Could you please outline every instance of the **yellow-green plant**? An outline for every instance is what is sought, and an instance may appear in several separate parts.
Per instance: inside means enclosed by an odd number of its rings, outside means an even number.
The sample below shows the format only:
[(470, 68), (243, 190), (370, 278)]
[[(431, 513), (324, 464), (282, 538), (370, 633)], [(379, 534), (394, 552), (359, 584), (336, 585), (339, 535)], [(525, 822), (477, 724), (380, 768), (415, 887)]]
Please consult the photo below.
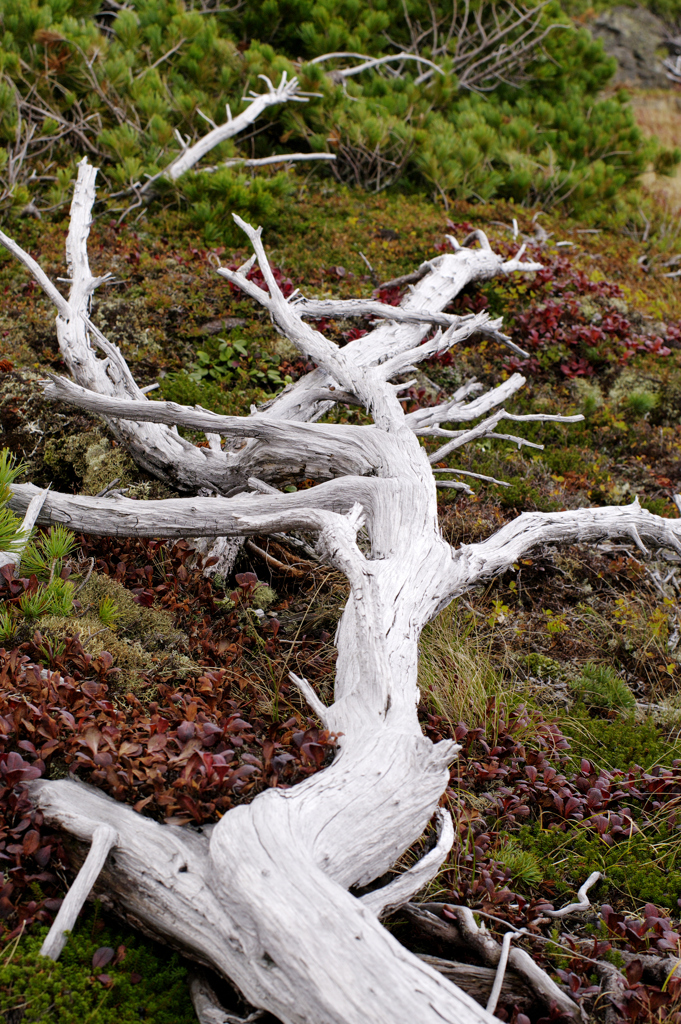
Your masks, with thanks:
[(25, 619), (32, 620), (38, 618), (47, 612), (51, 602), (50, 597), (45, 587), (40, 587), (36, 590), (22, 594), (19, 600), (19, 608), (22, 615)]
[(6, 506), (11, 496), (11, 484), (25, 467), (21, 464), (17, 464), (12, 454), (6, 449), (1, 449), (0, 454), (0, 551), (13, 553), (19, 550), (23, 539), (21, 527), (21, 520)]
[(46, 592), (50, 599), (50, 603), (47, 610), (52, 614), (60, 616), (67, 616), (73, 613), (74, 584), (70, 581), (57, 577), (46, 587)]
[(431, 708), (454, 728), (461, 721), (481, 721), (486, 718), (490, 699), (497, 698), (507, 706), (520, 702), (523, 694), (514, 694), (507, 683), (492, 665), (487, 645), (477, 634), (474, 625), (459, 606), (452, 604), (423, 631), (420, 644), (419, 685)]
[(37, 589), (23, 593), (19, 600), (19, 609), (24, 618), (31, 620), (37, 619), (46, 614), (51, 614), (59, 616), (69, 616), (73, 610), (74, 587), (72, 583), (55, 577), (50, 583), (39, 585)]
[(545, 877), (539, 860), (531, 851), (525, 850), (519, 845), (507, 838), (493, 852), (494, 859), (510, 872), (514, 883), (529, 886), (540, 884)]
[(68, 529), (61, 525), (56, 525), (51, 527), (49, 531), (27, 545), (21, 559), (21, 570), (23, 575), (34, 575), (39, 579), (45, 581), (53, 580), (61, 575), (65, 560), (72, 554), (76, 544), (74, 536)]
[(546, 629), (549, 634), (554, 635), (568, 631), (569, 627), (564, 614), (557, 614), (547, 608), (543, 611), (547, 620), (546, 625)]
[(11, 615), (8, 608), (0, 607), (0, 643), (6, 643), (12, 640), (16, 632), (16, 621)]
[(98, 612), (99, 618), (103, 625), (111, 629), (115, 628), (116, 624), (122, 613), (118, 605), (111, 596), (105, 596), (101, 601), (99, 605)]

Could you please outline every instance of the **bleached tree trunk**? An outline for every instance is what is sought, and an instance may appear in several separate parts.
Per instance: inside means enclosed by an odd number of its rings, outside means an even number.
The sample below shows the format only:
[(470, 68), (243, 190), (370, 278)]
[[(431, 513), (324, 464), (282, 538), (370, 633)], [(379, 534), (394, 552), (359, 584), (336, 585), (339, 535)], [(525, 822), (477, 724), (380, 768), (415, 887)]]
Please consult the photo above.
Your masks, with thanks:
[[(512, 415), (498, 407), (524, 383), (519, 375), (469, 402), (470, 385), (439, 407), (405, 415), (391, 378), (486, 326), (498, 330), (484, 315), (459, 319), (421, 345), (430, 326), (420, 321), (385, 325), (341, 350), (305, 322), (294, 304), (284, 301), (269, 266), (259, 233), (237, 219), (250, 238), (268, 290), (257, 288), (242, 272), (220, 271), (270, 312), (279, 329), (319, 367), (267, 410), (242, 419), (145, 399), (111, 349), (95, 375), (88, 338), (105, 347), (87, 320), (86, 307), (92, 284), (83, 247), (71, 246), (74, 285), (68, 302), (59, 297), (61, 340), (75, 373), (94, 373), (88, 383), (52, 378), (45, 393), (100, 413), (149, 465), (173, 444), (175, 474), (192, 467), (217, 465), (216, 477), (250, 494), (153, 502), (47, 494), (38, 521), (61, 521), (79, 531), (110, 534), (180, 536), (186, 533), (231, 536), (297, 530), (316, 535), (319, 555), (346, 574), (351, 590), (336, 635), (338, 654), (333, 704), (326, 708), (305, 680), (295, 680), (324, 726), (339, 734), (339, 751), (331, 766), (290, 790), (268, 790), (201, 833), (161, 825), (72, 780), (32, 782), (32, 797), (47, 821), (87, 843), (107, 825), (117, 837), (100, 878), (101, 891), (130, 921), (230, 978), (253, 1005), (270, 1011), (287, 1024), (471, 1024), (493, 1018), (427, 963), (405, 950), (378, 922), (382, 911), (408, 901), (437, 871), (453, 839), (446, 815), (439, 813), (440, 839), (436, 853), (380, 891), (358, 899), (348, 890), (378, 880), (421, 835), (439, 805), (458, 746), (450, 740), (433, 745), (422, 733), (417, 716), (418, 639), (423, 628), (455, 595), (498, 573), (538, 543), (623, 535), (681, 549), (678, 524), (646, 513), (637, 506), (521, 516), (487, 541), (453, 550), (440, 535), (432, 461), (480, 436), (524, 439), (495, 433), (500, 420), (558, 419), (562, 417)], [(441, 258), (401, 308), (437, 311), (470, 279), (529, 265), (502, 261), (486, 247)], [(364, 427), (306, 422), (342, 395), (368, 410), (374, 423)], [(167, 424), (187, 424), (242, 445), (239, 452), (183, 446)], [(265, 483), (293, 470), (325, 481), (302, 493), (275, 493)], [(417, 437), (422, 434), (446, 438), (444, 446), (430, 458)], [(15, 485), (13, 507), (25, 509), (37, 489)], [(370, 537), (370, 554), (361, 552), (355, 537), (364, 524)], [(441, 425), (485, 417), (477, 426), (455, 431)], [(557, 1004), (569, 1013), (572, 1001), (554, 985)]]
[[(356, 372), (316, 336), (317, 355), (347, 385), (373, 405), (381, 436), (373, 468), (381, 475), (359, 491), (364, 510), (354, 502), (353, 478), (342, 481), (353, 506), (347, 516), (310, 507), (288, 512), (289, 500), (261, 495), (257, 500), (266, 516), (238, 517), (240, 531), (301, 528), (316, 532), (321, 553), (347, 574), (352, 590), (339, 628), (335, 702), (323, 712), (326, 726), (342, 733), (339, 756), (330, 768), (290, 791), (271, 791), (224, 816), (195, 856), (183, 832), (170, 839), (167, 829), (127, 812), (96, 793), (74, 795), (73, 783), (39, 783), (33, 793), (47, 820), (87, 839), (93, 824), (115, 819), (119, 842), (104, 884), (124, 911), (145, 928), (177, 943), (229, 976), (253, 1005), (266, 1008), (283, 1020), (302, 1024), (485, 1020), (486, 1012), (425, 963), (410, 954), (380, 926), (375, 914), (346, 891), (381, 876), (423, 831), (448, 783), (448, 766), (457, 748), (450, 741), (433, 746), (422, 734), (417, 717), (417, 641), (421, 629), (442, 602), (452, 553), (439, 534), (434, 481), (423, 449), (407, 424), (396, 396), (378, 372)], [(374, 557), (367, 559), (356, 546), (355, 535), (366, 513)], [(313, 434), (316, 425), (295, 424), (295, 433)]]

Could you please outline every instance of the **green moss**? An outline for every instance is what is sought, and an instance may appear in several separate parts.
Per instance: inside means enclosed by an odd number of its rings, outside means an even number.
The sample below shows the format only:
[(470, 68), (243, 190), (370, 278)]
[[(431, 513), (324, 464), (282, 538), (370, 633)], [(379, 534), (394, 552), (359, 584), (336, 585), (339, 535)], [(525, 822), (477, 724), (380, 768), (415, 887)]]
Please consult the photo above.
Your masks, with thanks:
[(225, 415), (242, 415), (247, 412), (250, 404), (259, 404), (266, 397), (260, 388), (246, 389), (233, 388), (205, 380), (197, 381), (186, 371), (167, 374), (160, 382), (160, 389), (163, 399), (185, 405), (200, 405), (217, 413)]
[(89, 445), (93, 443), (93, 438), (91, 434), (80, 434), (58, 439), (50, 439), (46, 444), (44, 454), (45, 465), (51, 468), (55, 474), (54, 479), (55, 484), (63, 487), (78, 484), (84, 477), (86, 470), (85, 454)]
[[(40, 955), (40, 948), (47, 932), (47, 928), (37, 928), (0, 950), (0, 1013), (8, 1020), (21, 1020), (25, 1024), (112, 1024), (138, 1024), (142, 1020), (150, 1024), (197, 1024), (188, 992), (187, 973), (177, 957), (133, 934), (109, 928), (97, 931), (97, 921), (90, 915), (69, 938), (59, 961), (55, 962)], [(93, 967), (93, 955), (104, 946), (123, 956), (119, 963)]]
[(566, 676), (566, 671), (564, 666), (554, 659), (536, 652), (533, 652), (522, 658), (522, 665), (528, 673), (543, 680), (558, 679), (562, 679)]
[(272, 588), (264, 584), (260, 583), (255, 586), (252, 595), (252, 606), (266, 611), (277, 599), (277, 594)]
[(578, 472), (584, 469), (585, 453), (579, 448), (568, 447), (566, 446), (545, 451), (542, 455), (542, 461), (550, 468), (553, 473), (562, 474), (569, 472)]
[(650, 413), (658, 405), (658, 396), (647, 390), (637, 390), (629, 394), (626, 399), (625, 406), (627, 413), (633, 418), (640, 418)]
[[(43, 635), (59, 639), (78, 633), (89, 654), (97, 655), (106, 650), (113, 656), (115, 666), (119, 669), (118, 689), (135, 688), (141, 673), (170, 668), (180, 676), (197, 670), (198, 666), (184, 653), (190, 646), (186, 634), (174, 626), (172, 614), (159, 607), (145, 607), (136, 603), (131, 593), (119, 583), (102, 574), (94, 573), (77, 597), (85, 610), (79, 617), (47, 615), (40, 619), (37, 625)], [(104, 629), (100, 613), (103, 603), (115, 608), (115, 621), (106, 622)]]
[(599, 890), (596, 899), (613, 901), (625, 895), (630, 900), (653, 903), (657, 906), (676, 910), (678, 893), (681, 889), (681, 862), (678, 838), (663, 821), (655, 827), (654, 837), (648, 834), (651, 827), (626, 839), (618, 840), (609, 848), (591, 828), (573, 828), (568, 833), (553, 829), (543, 829), (538, 825), (524, 827), (519, 833), (519, 841), (524, 852), (532, 854), (543, 865), (545, 878), (554, 883), (558, 896), (576, 891), (592, 871), (599, 870), (606, 876), (605, 884), (610, 890), (609, 894)]
[(90, 606), (94, 609), (99, 609), (102, 601), (108, 598), (117, 606), (118, 613), (117, 626), (127, 637), (144, 642), (145, 648), (150, 650), (163, 649), (185, 643), (187, 639), (184, 633), (174, 627), (172, 614), (159, 607), (145, 607), (135, 602), (133, 594), (120, 583), (103, 574), (93, 573), (78, 597), (84, 607)]
[(557, 502), (547, 498), (542, 494), (537, 486), (533, 486), (533, 482), (524, 477), (519, 476), (507, 477), (509, 486), (501, 489), (499, 496), (499, 504), (505, 508), (522, 508), (535, 509), (539, 511), (555, 511), (561, 506)]
[(124, 487), (138, 478), (138, 469), (128, 453), (122, 448), (113, 446), (108, 438), (102, 437), (98, 442), (89, 446), (85, 454), (86, 470), (83, 479), (82, 489), (85, 494), (97, 494), (115, 479), (119, 481), (118, 486)]
[(587, 758), (598, 768), (625, 770), (636, 765), (648, 770), (657, 764), (668, 765), (681, 755), (681, 742), (670, 743), (663, 732), (650, 717), (639, 722), (630, 717), (611, 720), (591, 718), (584, 706), (578, 706), (571, 711), (569, 718), (561, 722), (561, 728), (570, 741), (570, 756), (576, 764), (582, 758)]
[(612, 405), (627, 413), (630, 419), (640, 418), (654, 409), (657, 405), (659, 400), (658, 396), (662, 385), (648, 364), (645, 372), (635, 367), (624, 370), (616, 379), (608, 394), (609, 399)]
[(668, 518), (670, 512), (673, 507), (670, 501), (666, 498), (661, 497), (659, 498), (652, 498), (640, 500), (641, 507), (645, 509), (653, 514)]

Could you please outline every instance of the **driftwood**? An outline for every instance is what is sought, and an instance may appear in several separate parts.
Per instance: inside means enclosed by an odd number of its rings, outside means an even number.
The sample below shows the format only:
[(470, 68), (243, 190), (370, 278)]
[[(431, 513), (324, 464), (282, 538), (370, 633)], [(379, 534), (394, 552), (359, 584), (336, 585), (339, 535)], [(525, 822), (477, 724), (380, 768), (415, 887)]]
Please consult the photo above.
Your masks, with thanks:
[[(456, 984), (483, 1005), (489, 1000), (497, 974), (495, 969), (452, 961), (424, 954), (418, 954), (421, 960), (433, 967)], [(501, 989), (501, 1003), (516, 1005), (525, 1010), (538, 1001), (535, 992), (515, 972), (506, 971)]]
[[(474, 954), (488, 967), (497, 967), (502, 955), (502, 946), (487, 932), (476, 924), (472, 913), (469, 908), (446, 906), (451, 916), (447, 921), (438, 914), (443, 904), (418, 904), (410, 903), (403, 906), (401, 913), (422, 933), (429, 936), (445, 947), (449, 947), (467, 955)], [(521, 949), (508, 949), (508, 962), (511, 969), (533, 994), (536, 999), (548, 1008), (555, 1004), (563, 1013), (574, 1015), (576, 1008), (571, 998), (538, 966), (527, 952)]]
[[(385, 887), (358, 899), (347, 890), (378, 880), (421, 835), (437, 809), (459, 746), (451, 740), (433, 744), (423, 736), (416, 712), (418, 644), (422, 628), (455, 597), (499, 573), (541, 543), (623, 537), (681, 550), (681, 521), (661, 519), (637, 505), (522, 515), (483, 542), (452, 548), (440, 533), (433, 464), (478, 437), (524, 440), (495, 430), (501, 421), (555, 420), (561, 417), (512, 415), (502, 406), (524, 383), (519, 374), (469, 401), (476, 388), (465, 387), (447, 403), (406, 415), (400, 402), (401, 377), (420, 361), (461, 341), (489, 322), (484, 315), (460, 319), (429, 339), (430, 321), (387, 323), (341, 349), (311, 327), (278, 289), (258, 231), (240, 221), (262, 270), (265, 290), (247, 280), (245, 271), (218, 271), (266, 308), (280, 330), (318, 367), (265, 408), (247, 417), (220, 417), (202, 409), (151, 401), (136, 385), (120, 353), (92, 325), (87, 307), (98, 280), (88, 267), (86, 244), (95, 174), (84, 162), (80, 168), (67, 250), (72, 273), (70, 298), (64, 299), (32, 259), (8, 238), (3, 241), (26, 265), (57, 305), (59, 345), (77, 383), (55, 377), (45, 385), (47, 395), (99, 413), (142, 465), (188, 489), (211, 486), (216, 495), (156, 501), (46, 494), (37, 522), (62, 522), (79, 531), (116, 535), (239, 537), (300, 531), (316, 538), (317, 556), (346, 575), (351, 589), (336, 635), (338, 655), (333, 703), (326, 707), (305, 680), (293, 679), (325, 727), (340, 735), (334, 764), (290, 790), (269, 790), (224, 815), (217, 825), (197, 831), (159, 824), (73, 780), (34, 781), (30, 794), (48, 822), (87, 846), (109, 825), (116, 835), (97, 882), (102, 896), (141, 930), (173, 945), (233, 982), (248, 1002), (290, 1024), (466, 1024), (492, 1020), (491, 1015), (435, 968), (406, 950), (380, 923), (381, 915), (408, 903), (441, 866), (452, 840), (451, 821), (439, 813), (440, 837), (435, 851)], [(481, 249), (461, 249), (433, 261), (400, 309), (441, 311), (467, 282), (539, 265), (496, 257), (483, 236)], [(521, 950), (513, 948), (508, 963), (544, 1001), (574, 1013), (573, 1001)], [(340, 395), (351, 396), (371, 415), (371, 426), (335, 425), (317, 421)], [(499, 962), (500, 947), (459, 909), (458, 929), (489, 967)], [(273, 485), (299, 473), (321, 481), (304, 492), (282, 493)], [(212, 447), (199, 450), (176, 434), (178, 423), (205, 430)], [(30, 485), (14, 485), (13, 508), (26, 509), (38, 490)], [(429, 456), (418, 435), (442, 437), (445, 445)], [(357, 532), (366, 526), (370, 547), (366, 554), (357, 544)], [(476, 417), (477, 425), (450, 429)]]
[[(230, 495), (247, 489), (249, 476), (275, 483), (282, 476), (282, 459), (289, 460), (288, 472), (325, 479), (336, 474), (310, 447), (296, 464), (289, 452), (272, 449), (271, 438), (251, 434), (248, 421), (236, 417), (245, 428), (239, 436), (230, 437), (222, 449), (215, 442), (215, 424), (206, 423), (212, 446), (200, 449), (178, 435), (175, 423), (148, 422), (158, 414), (145, 408), (154, 405), (136, 384), (119, 349), (100, 333), (89, 318), (90, 304), (96, 289), (108, 280), (109, 273), (97, 278), (91, 273), (86, 249), (95, 195), (96, 170), (84, 159), (80, 165), (71, 211), (71, 224), (66, 243), (67, 264), (70, 272), (70, 292), (67, 300), (30, 256), (19, 245), (0, 231), (0, 241), (25, 265), (57, 309), (57, 333), (62, 356), (76, 383), (100, 396), (139, 402), (133, 418), (105, 417), (112, 431), (142, 467), (180, 490), (192, 492), (208, 488), (217, 494)], [(520, 270), (538, 270), (538, 264), (504, 261), (488, 248), (461, 251), (431, 260), (430, 271), (397, 310), (397, 316), (414, 311), (438, 313), (469, 283)], [(412, 361), (428, 357), (420, 343), (430, 330), (431, 319), (388, 323), (343, 349), (344, 356), (366, 369), (389, 357), (402, 361), (406, 370)], [(321, 416), (336, 399), (329, 387), (339, 388), (322, 366), (287, 389), (258, 415), (270, 420), (310, 420)], [(455, 318), (441, 340), (441, 352), (489, 324), (488, 316)], [(220, 273), (260, 300), (263, 294), (242, 275), (222, 269)], [(293, 306), (288, 318), (296, 323), (304, 351), (312, 356), (314, 347), (305, 348), (305, 334), (312, 338), (318, 333), (306, 328)], [(523, 385), (523, 377), (514, 374), (515, 388), (499, 393), (499, 403)], [(456, 407), (440, 410), (450, 422), (458, 420)], [(499, 404), (490, 396), (491, 408)], [(281, 311), (289, 306), (281, 299)]]

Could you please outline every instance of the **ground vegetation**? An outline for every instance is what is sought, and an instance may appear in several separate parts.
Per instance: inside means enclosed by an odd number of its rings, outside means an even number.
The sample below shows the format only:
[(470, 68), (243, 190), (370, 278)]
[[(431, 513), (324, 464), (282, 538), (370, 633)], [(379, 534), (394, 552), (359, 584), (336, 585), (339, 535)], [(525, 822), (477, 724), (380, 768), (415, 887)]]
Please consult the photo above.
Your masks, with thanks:
[[(257, 536), (244, 549), (233, 580), (205, 579), (201, 559), (186, 545), (74, 538), (71, 550), (51, 551), (49, 532), (34, 542), (30, 574), (6, 580), (3, 606), (7, 616), (5, 742), (7, 880), (3, 894), (8, 940), (50, 916), (61, 891), (62, 844), (14, 787), (39, 771), (53, 778), (74, 772), (161, 820), (203, 823), (269, 785), (291, 785), (325, 766), (333, 744), (302, 705), (286, 674), (291, 667), (325, 693), (334, 672), (332, 638), (347, 591), (343, 579), (296, 548)], [(642, 558), (634, 546), (605, 545), (594, 553), (578, 546), (528, 559), (430, 626), (422, 639), (423, 724), (429, 735), (464, 739), (464, 755), (454, 769), (448, 798), (461, 826), (451, 860), (428, 894), (432, 902), (464, 902), (520, 927), (541, 919), (543, 907), (562, 905), (595, 867), (605, 873), (593, 903), (610, 908), (572, 933), (627, 955), (656, 948), (658, 934), (673, 944), (677, 844), (673, 814), (678, 787), (675, 579), (667, 564)], [(547, 240), (537, 243), (530, 214), (519, 223), (545, 270), (524, 282), (511, 279), (473, 287), (458, 301), (458, 312), (488, 308), (505, 314), (513, 338), (529, 352), (527, 360), (484, 340), (429, 362), (404, 397), (408, 410), (427, 405), (473, 374), (493, 385), (521, 367), (530, 377), (517, 410), (584, 411), (584, 424), (541, 427), (545, 449), (514, 453), (484, 441), (456, 466), (509, 482), (510, 488), (479, 480), (472, 495), (441, 495), (441, 521), (452, 543), (476, 541), (524, 510), (626, 502), (634, 491), (653, 511), (674, 517), (678, 303), (674, 280), (644, 273), (640, 256), (663, 263), (665, 238), (645, 242), (546, 219)], [(269, 396), (261, 378), (249, 379), (247, 357), (226, 372), (207, 379), (191, 369), (217, 337), (275, 358), (280, 340), (270, 326), (249, 316), (249, 301), (223, 287), (207, 308), (171, 313), (161, 297), (187, 290), (186, 267), (195, 265), (205, 282), (202, 241), (189, 239), (184, 250), (172, 250), (130, 319), (120, 322), (116, 336), (133, 365), (160, 380), (164, 395), (238, 411)], [(304, 250), (297, 230), (273, 252), (283, 286), (292, 288), (315, 268), (322, 291), (337, 295), (372, 287), (371, 275), (350, 245), (360, 248), (385, 280), (446, 245), (445, 234), (482, 224), (499, 250), (513, 252), (511, 207), (458, 207), (452, 217), (397, 196), (363, 200), (341, 187), (331, 194), (308, 193), (307, 224), (324, 215), (327, 231), (314, 252)], [(8, 394), (34, 396), (27, 404), (5, 401), (6, 428), (32, 479), (47, 481), (53, 467), (43, 464), (54, 414), (31, 381), (61, 366), (59, 352), (43, 334), (31, 348), (30, 322), (38, 323), (42, 301), (6, 263), (4, 273), (26, 323), (7, 320), (4, 371)], [(566, 950), (559, 934), (534, 924), (543, 962), (585, 990), (599, 983), (582, 945)], [(126, 279), (115, 287), (134, 298), (143, 242), (162, 254), (165, 226), (143, 233), (101, 225), (94, 238), (114, 239)], [(70, 615), (23, 615), (19, 601), (47, 584), (54, 560), (56, 575), (80, 589)], [(625, 992), (632, 1015), (674, 994), (651, 974), (634, 978)], [(82, 436), (79, 451), (102, 448), (102, 429), (94, 419), (64, 410), (61, 437)], [(435, 949), (417, 928), (398, 916), (395, 933), (416, 950)], [(81, 490), (89, 465), (84, 457), (67, 463), (61, 485)], [(115, 441), (108, 439), (98, 490), (120, 475)], [(159, 647), (149, 627), (135, 633), (130, 601), (157, 616)], [(326, 327), (342, 341), (363, 328), (341, 319)], [(147, 354), (139, 345), (139, 316), (155, 323)], [(159, 487), (129, 463), (128, 486)], [(293, 379), (307, 368), (290, 354), (285, 369)], [(386, 288), (380, 298), (395, 302), (400, 291)], [(609, 928), (618, 913), (630, 931)], [(164, 341), (184, 325), (172, 349)]]
[[(241, 415), (311, 369), (249, 299), (217, 280), (210, 261), (236, 269), (248, 254), (225, 217), (233, 208), (270, 225), (275, 276), (285, 296), (303, 285), (323, 298), (370, 294), (397, 304), (406, 286), (390, 282), (477, 228), (485, 229), (496, 252), (513, 256), (521, 240), (544, 269), (529, 278), (496, 280), (467, 288), (448, 312), (503, 314), (505, 328), (524, 356), (480, 338), (424, 363), (403, 397), (407, 412), (431, 407), (474, 376), (490, 388), (521, 371), (529, 382), (508, 407), (516, 413), (584, 414), (582, 424), (526, 425), (526, 438), (545, 448), (510, 449), (485, 438), (439, 468), (473, 492), (442, 488), (438, 508), (445, 538), (456, 546), (481, 540), (522, 512), (627, 504), (634, 495), (653, 513), (676, 519), (680, 461), (681, 313), (676, 274), (678, 234), (670, 211), (618, 201), (654, 152), (641, 147), (622, 96), (600, 104), (584, 132), (624, 132), (635, 153), (593, 164), (592, 135), (576, 158), (574, 123), (554, 128), (577, 61), (583, 62), (585, 105), (607, 78), (607, 64), (586, 37), (551, 32), (544, 46), (569, 69), (553, 83), (416, 101), (432, 120), (387, 192), (344, 171), (190, 174), (121, 221), (132, 199), (125, 191), (174, 157), (170, 128), (198, 134), (194, 103), (211, 117), (258, 72), (296, 71), (318, 98), (274, 116), (244, 149), (227, 144), (218, 156), (261, 155), (286, 145), (375, 147), (371, 117), (403, 123), (396, 97), (418, 88), (375, 73), (341, 84), (299, 66), (332, 45), (381, 56), (383, 24), (330, 5), (295, 10), (299, 33), (287, 34), (289, 8), (247, 6), (272, 32), (259, 46), (235, 15), (176, 9), (171, 18), (141, 6), (126, 51), (112, 16), (51, 5), (26, 26), (19, 6), (3, 41), (8, 81), (15, 54), (23, 98), (71, 108), (131, 146), (127, 152), (82, 129), (103, 158), (110, 199), (95, 222), (90, 253), (96, 271), (115, 266), (116, 278), (93, 306), (92, 321), (120, 346), (141, 385), (158, 382), (163, 398)], [(332, 639), (349, 590), (343, 577), (310, 551), (311, 538), (250, 538), (230, 576), (208, 575), (210, 559), (188, 542), (87, 537), (39, 528), (17, 574), (5, 568), (0, 579), (0, 842), (2, 935), (0, 1005), (8, 1020), (41, 1021), (74, 1010), (101, 1022), (133, 1012), (156, 1022), (192, 1017), (186, 965), (120, 930), (105, 908), (79, 924), (59, 964), (48, 972), (37, 953), (78, 859), (29, 801), (23, 784), (34, 778), (79, 777), (156, 821), (202, 828), (265, 790), (299, 785), (332, 762), (336, 739), (306, 707), (287, 673), (307, 678), (324, 700), (332, 693), (335, 655)], [(675, 1021), (681, 996), (674, 968), (679, 952), (679, 631), (676, 564), (627, 543), (540, 549), (488, 585), (478, 587), (427, 628), (421, 640), (421, 723), (428, 738), (463, 743), (444, 801), (458, 823), (451, 856), (423, 896), (438, 924), (407, 908), (388, 923), (406, 947), (441, 964), (461, 958), (461, 934), (448, 906), (471, 906), (499, 940), (508, 928), (528, 930), (517, 940), (597, 1020)], [(4, 256), (0, 417), (2, 443), (16, 455), (1, 472), (74, 493), (123, 492), (140, 500), (175, 496), (179, 492), (140, 469), (110, 431), (91, 413), (46, 402), (37, 381), (66, 368), (37, 287)], [(62, 271), (63, 214), (79, 148), (71, 129), (12, 165), (24, 125), (15, 91), (4, 109), (8, 163), (18, 171), (5, 196), (6, 224), (21, 224), (23, 242), (55, 279)], [(187, 101), (194, 66), (178, 64), (187, 42), (168, 58), (173, 99), (162, 110), (169, 136), (153, 152), (151, 118), (125, 132), (87, 75), (114, 81), (109, 61), (131, 52), (149, 67), (200, 22), (207, 84)], [(432, 154), (444, 132), (467, 129), (478, 147), (465, 174)], [(545, 100), (554, 163), (537, 171), (538, 151), (516, 140)], [(532, 993), (503, 993), (496, 1016), (519, 1024), (548, 1018)], [(592, 907), (561, 922), (549, 913), (568, 903), (594, 869), (604, 876), (590, 892)], [(370, 329), (372, 321), (329, 317), (321, 325), (342, 346)], [(143, 94), (130, 62), (113, 104), (128, 115)], [(512, 143), (485, 155), (479, 130), (501, 125)], [(2, 493), (2, 550), (19, 541)], [(405, 855), (398, 869), (412, 866), (434, 840), (434, 829)], [(215, 67), (227, 53), (232, 76), (216, 100)], [(582, 183), (569, 195), (551, 189), (569, 172)], [(332, 415), (341, 422), (363, 422), (362, 414), (343, 408)], [(220, 990), (233, 1012), (247, 1013), (235, 994)], [(318, 481), (292, 476), (287, 488), (305, 490)], [(493, 187), (481, 195), (475, 185), (484, 170)], [(330, 115), (344, 135), (324, 138)], [(15, 219), (33, 204), (43, 218)], [(37, 52), (49, 70), (35, 77)]]

